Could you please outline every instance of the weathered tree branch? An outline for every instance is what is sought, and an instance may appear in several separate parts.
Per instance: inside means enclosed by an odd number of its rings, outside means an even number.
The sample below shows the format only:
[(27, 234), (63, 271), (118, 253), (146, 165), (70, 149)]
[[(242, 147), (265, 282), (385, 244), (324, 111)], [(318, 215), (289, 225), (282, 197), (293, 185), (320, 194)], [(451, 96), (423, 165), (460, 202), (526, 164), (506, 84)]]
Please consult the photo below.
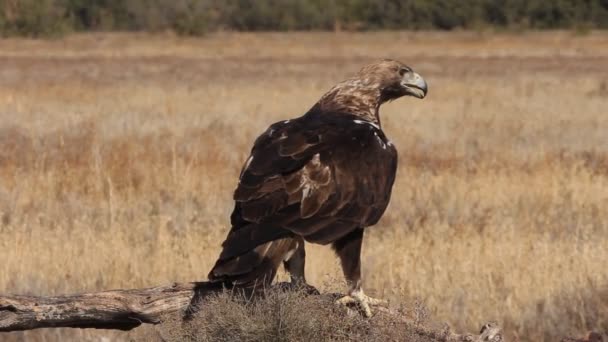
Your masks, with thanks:
[(27, 330), (39, 328), (60, 327), (108, 329), (130, 330), (142, 324), (158, 324), (162, 315), (184, 309), (190, 302), (196, 283), (186, 283), (143, 289), (106, 291), (102, 292), (49, 297), (23, 296), (0, 296), (0, 331), (10, 331)]
[(437, 341), (446, 342), (503, 342), (502, 330), (498, 324), (491, 322), (484, 324), (480, 330), (480, 334), (465, 334), (463, 335), (454, 333), (448, 330), (443, 331), (439, 330), (430, 329), (422, 325), (416, 324), (402, 314), (391, 309), (379, 307), (381, 308), (375, 308), (375, 310), (389, 315), (397, 320), (402, 322), (410, 330), (421, 336), (429, 337)]
[[(0, 296), (0, 332), (26, 330), (41, 328), (64, 327), (130, 330), (143, 324), (159, 324), (163, 315), (186, 309), (195, 293), (200, 296), (198, 285), (203, 283), (177, 283), (172, 285), (143, 289), (119, 290), (50, 297), (22, 296)], [(410, 329), (420, 335), (430, 337), (438, 341), (453, 342), (495, 342), (502, 341), (501, 329), (496, 325), (491, 323), (484, 325), (480, 334), (459, 335), (448, 331), (437, 331), (415, 324), (401, 313), (385, 308), (378, 308), (379, 313), (388, 315), (405, 324)], [(337, 294), (327, 294), (332, 297)]]

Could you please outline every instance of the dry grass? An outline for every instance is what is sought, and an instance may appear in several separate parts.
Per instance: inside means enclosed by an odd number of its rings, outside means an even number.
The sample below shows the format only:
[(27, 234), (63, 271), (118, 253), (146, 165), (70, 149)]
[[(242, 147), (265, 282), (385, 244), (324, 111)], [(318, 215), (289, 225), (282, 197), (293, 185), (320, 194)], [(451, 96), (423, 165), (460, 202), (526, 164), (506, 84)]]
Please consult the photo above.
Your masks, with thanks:
[[(353, 311), (349, 312), (334, 304), (335, 298), (331, 296), (308, 296), (300, 292), (273, 290), (265, 290), (262, 298), (252, 298), (228, 292), (213, 297), (205, 301), (199, 312), (190, 320), (184, 322), (180, 315), (169, 317), (160, 328), (160, 337), (168, 342), (179, 341), (317, 341), (392, 341), (433, 342), (433, 338), (416, 335), (411, 326), (398, 319), (404, 316), (393, 315), (382, 312), (367, 320)], [(404, 310), (398, 314), (418, 318), (414, 324), (433, 326), (426, 320), (423, 306), (414, 306), (414, 310)], [(434, 326), (439, 335), (447, 331)]]
[[(254, 138), (271, 122), (304, 113), (325, 90), (372, 59), (388, 57), (404, 60), (424, 76), (430, 84), (429, 97), (422, 101), (407, 98), (384, 106), (382, 113), (384, 128), (400, 151), (400, 166), (391, 204), (383, 220), (367, 234), (363, 250), (364, 284), (371, 293), (390, 298), (419, 299), (429, 307), (434, 319), (446, 321), (458, 331), (474, 331), (487, 320), (498, 320), (512, 339), (550, 341), (564, 335), (580, 335), (589, 329), (608, 331), (608, 248), (608, 35), (602, 32), (576, 38), (567, 33), (539, 33), (520, 35), (405, 33), (343, 34), (220, 34), (201, 40), (145, 35), (84, 35), (53, 41), (0, 40), (0, 252), (0, 292), (49, 294), (147, 286), (203, 278), (213, 263), (228, 226), (232, 192), (238, 172)], [(309, 246), (307, 276), (313, 284), (321, 286), (341, 273), (328, 247)], [(5, 335), (16, 340), (127, 339), (146, 332), (122, 333), (55, 330)]]

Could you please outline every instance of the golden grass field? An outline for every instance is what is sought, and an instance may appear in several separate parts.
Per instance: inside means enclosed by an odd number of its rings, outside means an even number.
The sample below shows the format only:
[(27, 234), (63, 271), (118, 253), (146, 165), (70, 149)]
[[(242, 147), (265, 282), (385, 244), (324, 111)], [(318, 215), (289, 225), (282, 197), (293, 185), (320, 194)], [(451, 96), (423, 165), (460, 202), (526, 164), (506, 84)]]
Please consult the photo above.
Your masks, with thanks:
[[(559, 336), (580, 335), (589, 330), (608, 331), (608, 33), (595, 32), (582, 36), (561, 32), (513, 34), (380, 32), (362, 33), (214, 34), (202, 39), (180, 38), (169, 35), (123, 34), (76, 35), (50, 41), (0, 39), (0, 293), (48, 295), (118, 288), (133, 288), (204, 279), (219, 252), (220, 244), (228, 229), (232, 193), (241, 166), (256, 136), (273, 122), (303, 114), (328, 88), (373, 60), (388, 57), (404, 61), (427, 79), (430, 95), (422, 101), (407, 97), (384, 106), (381, 112), (384, 129), (400, 151), (400, 165), (391, 203), (381, 222), (366, 234), (363, 255), (364, 288), (377, 296), (409, 302), (422, 301), (435, 320), (447, 322), (456, 331), (475, 331), (489, 319), (501, 323), (510, 341), (555, 341)], [(130, 333), (62, 329), (0, 334), (0, 339), (35, 341), (83, 340), (93, 341), (126, 340), (151, 335), (154, 329), (142, 328)], [(330, 281), (342, 278), (338, 262), (328, 247), (308, 245), (307, 279), (322, 289), (341, 288)]]

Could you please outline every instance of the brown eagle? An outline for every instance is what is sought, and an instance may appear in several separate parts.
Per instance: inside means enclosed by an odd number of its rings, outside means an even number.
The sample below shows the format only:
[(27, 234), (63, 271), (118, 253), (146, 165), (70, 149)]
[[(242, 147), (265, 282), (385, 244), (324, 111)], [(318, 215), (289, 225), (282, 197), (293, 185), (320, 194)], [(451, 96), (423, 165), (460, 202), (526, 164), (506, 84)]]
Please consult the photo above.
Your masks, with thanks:
[(304, 272), (305, 258), (304, 241), (326, 245), (330, 243), (340, 259), (344, 275), (349, 285), (349, 295), (339, 300), (343, 304), (358, 303), (367, 316), (371, 315), (370, 306), (382, 302), (365, 295), (361, 286), (360, 255), (364, 229), (377, 223), (388, 205), (397, 168), (397, 151), (380, 127), (379, 107), (384, 103), (407, 95), (422, 99), (427, 94), (427, 85), (423, 78), (403, 63), (393, 60), (384, 60), (363, 67), (356, 75), (334, 86), (305, 114), (297, 118), (272, 124), (255, 142), (250, 155), (242, 169), (234, 195), (235, 207), (230, 219), (232, 227), (222, 246), (222, 252), (208, 276), (211, 283), (220, 283), (227, 287), (248, 288), (271, 283), (281, 263), (290, 274), (292, 284), (306, 284)]

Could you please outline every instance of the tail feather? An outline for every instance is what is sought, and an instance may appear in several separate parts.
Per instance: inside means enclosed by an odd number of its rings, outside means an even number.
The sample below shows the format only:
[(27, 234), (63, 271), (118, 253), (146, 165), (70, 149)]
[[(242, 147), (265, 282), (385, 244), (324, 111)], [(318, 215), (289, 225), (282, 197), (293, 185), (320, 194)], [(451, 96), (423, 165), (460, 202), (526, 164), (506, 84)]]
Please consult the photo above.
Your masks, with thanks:
[(233, 228), (222, 245), (223, 249), (218, 260), (225, 260), (233, 258), (246, 253), (252, 250), (258, 246), (270, 241), (276, 240), (282, 238), (291, 236), (294, 234), (289, 231), (280, 227), (266, 225), (262, 226), (259, 224), (252, 223), (239, 227), (233, 227)]
[(220, 292), (225, 288), (225, 285), (220, 282), (197, 282), (193, 290), (194, 294), (188, 306), (185, 311), (184, 315), (184, 319), (187, 320), (191, 319), (196, 312), (198, 311), (201, 304), (207, 297)]
[[(289, 252), (297, 247), (297, 240), (290, 237), (285, 237), (254, 245), (253, 243), (249, 245), (249, 249), (244, 253), (232, 257), (226, 258), (220, 257), (211, 271), (208, 277), (211, 282), (221, 282), (240, 287), (251, 287), (267, 285), (271, 283), (275, 276), (278, 268)], [(224, 249), (231, 244), (230, 235), (225, 244)]]

